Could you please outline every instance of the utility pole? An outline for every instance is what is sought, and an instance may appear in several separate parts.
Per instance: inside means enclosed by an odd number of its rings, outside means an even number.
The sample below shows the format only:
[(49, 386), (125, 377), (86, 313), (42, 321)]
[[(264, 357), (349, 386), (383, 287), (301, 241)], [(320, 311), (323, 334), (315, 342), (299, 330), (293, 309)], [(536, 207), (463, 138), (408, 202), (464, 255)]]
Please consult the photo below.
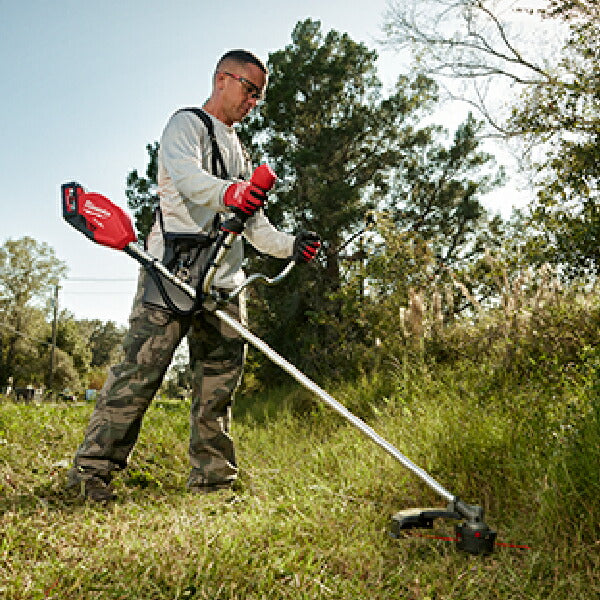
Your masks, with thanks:
[(52, 343), (50, 353), (49, 375), (48, 384), (48, 389), (52, 391), (55, 363), (55, 353), (57, 334), (58, 303), (58, 298), (59, 286), (57, 282), (54, 289), (53, 310), (52, 339)]

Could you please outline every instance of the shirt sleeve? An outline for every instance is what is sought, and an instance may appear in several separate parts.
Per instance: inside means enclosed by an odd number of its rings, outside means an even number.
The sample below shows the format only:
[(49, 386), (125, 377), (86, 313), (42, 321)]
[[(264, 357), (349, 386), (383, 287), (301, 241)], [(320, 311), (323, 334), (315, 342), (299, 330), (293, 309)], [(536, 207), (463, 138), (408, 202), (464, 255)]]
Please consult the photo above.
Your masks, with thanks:
[(260, 210), (251, 218), (247, 221), (244, 233), (246, 238), (259, 252), (273, 256), (277, 258), (288, 258), (292, 256), (295, 236), (278, 230), (272, 225), (262, 210)]
[(162, 156), (162, 163), (178, 193), (187, 201), (221, 212), (226, 211), (222, 200), (225, 189), (232, 183), (216, 177), (202, 167), (202, 161), (203, 153), (210, 143), (205, 127), (197, 117), (190, 113), (181, 112), (173, 115), (167, 124), (161, 138), (160, 149)]

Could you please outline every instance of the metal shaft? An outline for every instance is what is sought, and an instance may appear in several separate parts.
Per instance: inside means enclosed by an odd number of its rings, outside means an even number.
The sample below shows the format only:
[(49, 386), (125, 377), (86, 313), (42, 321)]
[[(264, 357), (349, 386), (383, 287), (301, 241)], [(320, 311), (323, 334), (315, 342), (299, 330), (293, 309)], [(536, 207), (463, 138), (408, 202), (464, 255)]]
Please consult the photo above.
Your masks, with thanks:
[(389, 454), (420, 478), (431, 488), (448, 502), (454, 502), (456, 498), (425, 471), (416, 465), (392, 445), (380, 436), (368, 425), (322, 389), (298, 369), (228, 314), (222, 310), (216, 309), (214, 314), (265, 355), (273, 362), (279, 366), (293, 377), (306, 388), (316, 394), (322, 400)]
[(203, 293), (208, 295), (211, 291), (212, 283), (215, 277), (217, 271), (223, 259), (230, 249), (233, 241), (238, 234), (231, 232), (230, 231), (224, 239), (222, 244), (218, 247), (217, 252), (203, 282)]
[(129, 243), (123, 250), (139, 262), (143, 266), (147, 269), (153, 269), (158, 272), (166, 279), (184, 291), (192, 298), (196, 298), (196, 292), (195, 288), (184, 282), (175, 275), (170, 272), (157, 258), (149, 254), (135, 243)]

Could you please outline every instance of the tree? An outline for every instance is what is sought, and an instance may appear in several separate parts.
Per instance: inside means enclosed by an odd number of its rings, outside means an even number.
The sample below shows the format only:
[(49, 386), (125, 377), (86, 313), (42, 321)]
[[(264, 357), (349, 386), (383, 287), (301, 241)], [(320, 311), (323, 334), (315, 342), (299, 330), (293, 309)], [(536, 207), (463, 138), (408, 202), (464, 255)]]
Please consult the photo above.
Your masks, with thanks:
[(437, 272), (449, 268), (460, 268), (483, 254), (486, 246), (499, 244), (502, 237), (502, 220), (497, 216), (491, 219), (480, 200), (481, 196), (503, 182), (503, 169), (495, 170), (493, 156), (479, 149), (480, 143), (478, 136), (482, 126), (470, 113), (465, 122), (459, 126), (449, 148), (439, 140), (440, 128), (431, 128), (431, 135), (424, 136), (407, 157), (391, 194), (390, 213), (402, 230), (413, 233), (429, 243), (438, 263)]
[(270, 83), (265, 104), (246, 123), (241, 131), (255, 155), (269, 162), (283, 179), (268, 207), (269, 216), (278, 226), (319, 231), (324, 240), (323, 257), (310, 269), (298, 270), (285, 292), (265, 290), (261, 294), (260, 312), (270, 315), (264, 326), (265, 336), (279, 349), (306, 368), (318, 369), (323, 351), (329, 357), (352, 336), (350, 319), (340, 328), (348, 303), (339, 296), (353, 269), (339, 252), (345, 238), (362, 226), (366, 212), (376, 208), (389, 210), (403, 227), (410, 228), (435, 245), (448, 262), (455, 261), (472, 241), (473, 233), (485, 224), (487, 215), (477, 195), (500, 181), (495, 175), (478, 176), (492, 158), (478, 151), (477, 124), (470, 118), (457, 132), (453, 146), (447, 150), (441, 143), (441, 128), (421, 125), (437, 99), (437, 88), (432, 80), (424, 76), (400, 77), (391, 95), (384, 98), (375, 67), (376, 52), (333, 30), (323, 35), (319, 23), (309, 19), (295, 25), (290, 46), (269, 56)]
[(74, 364), (73, 358), (68, 353), (58, 347), (55, 352), (55, 361), (53, 381), (53, 388), (57, 390), (69, 390), (73, 392), (80, 389), (81, 385), (80, 373)]
[(126, 194), (128, 201), (128, 205), (134, 212), (135, 225), (138, 232), (138, 236), (141, 241), (145, 241), (151, 229), (154, 219), (155, 211), (158, 206), (157, 182), (158, 168), (158, 158), (159, 142), (155, 141), (145, 146), (149, 157), (149, 161), (146, 170), (146, 177), (140, 177), (136, 168), (128, 174), (126, 185)]
[[(125, 333), (125, 329), (118, 326), (112, 321), (103, 322), (97, 319), (86, 320), (72, 320), (68, 323), (74, 330), (74, 336), (77, 342), (73, 351), (69, 349), (73, 369), (77, 368), (77, 373), (82, 382), (89, 388), (100, 389), (105, 382), (109, 366), (119, 362), (123, 351), (122, 344)], [(85, 344), (87, 352), (84, 357), (85, 361), (77, 358), (81, 353), (81, 341)], [(59, 334), (58, 339), (60, 348), (67, 349), (60, 344), (61, 339)], [(84, 362), (86, 367), (82, 370), (79, 365)], [(73, 387), (72, 383), (69, 387)]]
[(325, 241), (326, 272), (333, 288), (339, 287), (340, 277), (339, 259), (336, 253), (344, 238), (361, 223), (367, 210), (374, 207), (377, 199), (384, 197), (388, 190), (387, 172), (402, 162), (407, 147), (412, 145), (415, 123), (426, 113), (435, 97), (435, 89), (430, 80), (401, 78), (393, 94), (387, 98), (382, 97), (381, 85), (376, 72), (376, 52), (335, 31), (322, 34), (319, 22), (308, 19), (297, 24), (292, 34), (292, 44), (269, 56), (270, 81), (266, 103), (243, 124), (241, 135), (254, 136), (251, 143), (254, 153), (271, 163), (283, 183), (269, 205), (269, 216), (276, 225), (319, 230)]
[[(269, 218), (278, 226), (293, 231), (304, 229), (318, 231), (324, 241), (322, 257), (310, 268), (298, 269), (286, 287), (285, 294), (265, 290), (262, 298), (261, 313), (269, 313), (269, 322), (264, 324), (266, 337), (288, 356), (306, 367), (317, 367), (319, 359), (314, 350), (328, 341), (333, 346), (337, 341), (326, 321), (339, 320), (341, 307), (335, 296), (343, 284), (344, 269), (338, 252), (345, 238), (361, 227), (366, 213), (385, 197), (389, 189), (388, 176), (391, 169), (401, 163), (407, 150), (411, 146), (417, 123), (435, 97), (435, 89), (426, 78), (401, 79), (390, 97), (383, 97), (375, 65), (377, 53), (336, 30), (323, 34), (319, 22), (308, 19), (297, 24), (292, 34), (291, 44), (269, 56), (270, 81), (266, 101), (243, 125), (241, 133), (257, 159), (262, 158), (273, 166), (281, 181), (268, 206)], [(311, 330), (306, 326), (309, 316), (327, 312), (327, 318), (314, 320)]]
[[(521, 140), (523, 149), (533, 149), (529, 166), (536, 175), (538, 195), (532, 211), (540, 235), (530, 243), (535, 249), (531, 259), (564, 264), (573, 275), (598, 270), (600, 258), (597, 248), (600, 219), (598, 215), (598, 187), (600, 163), (597, 159), (600, 125), (600, 98), (597, 81), (600, 76), (600, 8), (596, 0), (548, 0), (544, 9), (534, 10), (521, 6), (504, 13), (501, 3), (482, 0), (416, 0), (411, 4), (393, 2), (387, 18), (386, 29), (389, 43), (397, 47), (410, 47), (419, 57), (419, 68), (429, 76), (463, 82), (465, 89), (458, 96), (480, 111), (497, 136)], [(512, 34), (509, 19), (516, 11), (531, 18), (538, 26), (543, 23), (560, 25), (565, 39), (559, 52), (540, 52), (541, 37), (535, 27), (531, 27), (535, 35), (526, 41)], [(500, 90), (509, 109), (505, 112), (489, 104), (486, 90)]]
[(97, 320), (88, 322), (92, 329), (89, 338), (92, 353), (91, 364), (92, 367), (107, 367), (115, 361), (122, 345), (125, 333), (125, 329), (118, 326), (115, 322), (111, 321), (104, 322)]
[(542, 231), (545, 251), (542, 258), (566, 266), (568, 273), (576, 276), (600, 270), (600, 253), (598, 241), (600, 237), (600, 163), (598, 159), (600, 143), (600, 17), (600, 8), (595, 0), (553, 1), (545, 17), (562, 19), (569, 24), (569, 35), (557, 68), (560, 85), (530, 88), (524, 93), (520, 104), (514, 108), (510, 121), (513, 127), (522, 129), (531, 140), (540, 139), (547, 142), (545, 155), (533, 165), (538, 174), (537, 183), (539, 190), (533, 210), (534, 219)]
[[(63, 310), (60, 314), (58, 320), (56, 343), (57, 348), (63, 354), (61, 371), (57, 362), (54, 380), (58, 387), (78, 388), (91, 384), (98, 385), (100, 380), (104, 380), (107, 368), (111, 364), (118, 358), (124, 335), (124, 330), (111, 321), (105, 322), (98, 320), (77, 320), (70, 312)], [(68, 385), (64, 384), (60, 387), (61, 376), (64, 381), (68, 381)]]
[(0, 248), (0, 298), (2, 298), (2, 313), (4, 326), (1, 330), (0, 383), (5, 384), (9, 376), (14, 377), (15, 382), (29, 383), (21, 380), (21, 373), (16, 370), (18, 365), (33, 360), (39, 361), (39, 351), (36, 345), (42, 342), (45, 333), (39, 330), (40, 319), (32, 318), (35, 311), (40, 311), (49, 293), (66, 271), (66, 265), (56, 257), (54, 250), (47, 243), (41, 243), (27, 236), (17, 240), (7, 240)]
[(62, 310), (59, 316), (57, 324), (56, 346), (71, 357), (73, 365), (81, 377), (85, 376), (91, 365), (92, 355), (92, 350), (90, 346), (90, 339), (81, 322), (76, 320), (73, 314), (66, 310)]
[(21, 386), (29, 385), (40, 386), (44, 384), (48, 373), (50, 344), (46, 341), (50, 332), (50, 327), (46, 321), (46, 310), (33, 306), (26, 306), (20, 312), (20, 330), (7, 322), (3, 324), (1, 333), (10, 334), (3, 339), (4, 360), (2, 366), (6, 371), (8, 377), (13, 377), (14, 386)]

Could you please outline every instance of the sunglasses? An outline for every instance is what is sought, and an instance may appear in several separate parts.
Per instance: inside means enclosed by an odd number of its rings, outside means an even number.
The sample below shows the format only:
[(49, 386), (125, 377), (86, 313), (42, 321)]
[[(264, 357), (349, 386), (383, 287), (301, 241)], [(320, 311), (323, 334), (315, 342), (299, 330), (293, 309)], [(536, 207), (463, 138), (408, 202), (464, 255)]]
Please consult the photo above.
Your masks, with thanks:
[(261, 100), (265, 99), (264, 98), (264, 92), (257, 86), (253, 83), (247, 79), (239, 75), (228, 72), (222, 71), (223, 74), (233, 78), (241, 83), (246, 89), (247, 95), (254, 99)]

